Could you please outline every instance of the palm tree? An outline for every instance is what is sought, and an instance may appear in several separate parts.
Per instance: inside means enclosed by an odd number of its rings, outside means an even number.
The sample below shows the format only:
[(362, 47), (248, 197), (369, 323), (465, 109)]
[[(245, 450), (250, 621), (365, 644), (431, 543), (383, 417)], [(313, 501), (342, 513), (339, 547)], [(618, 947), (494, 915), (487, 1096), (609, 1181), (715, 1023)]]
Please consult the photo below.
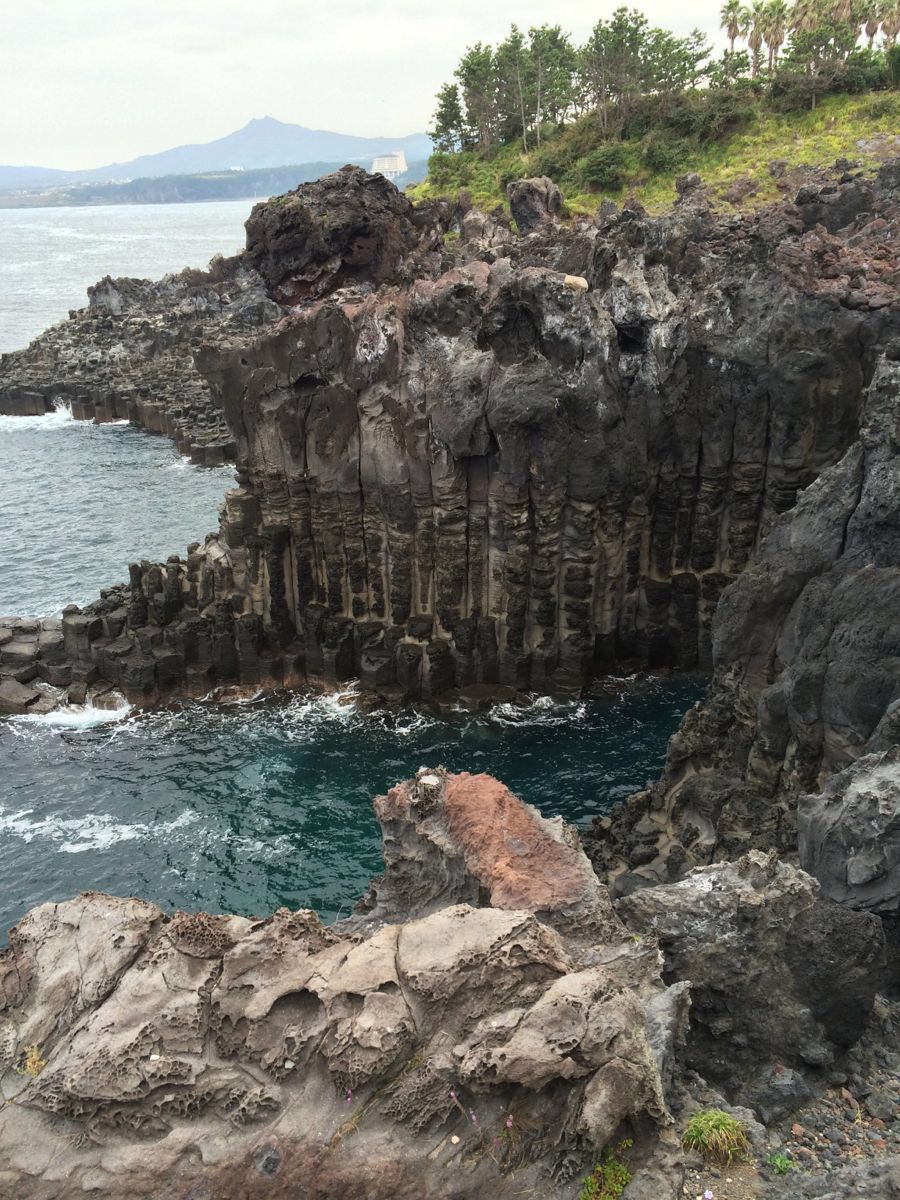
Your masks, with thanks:
[(720, 27), (725, 31), (730, 43), (730, 53), (734, 54), (734, 48), (736, 39), (745, 35), (747, 30), (746, 16), (747, 12), (740, 0), (727, 0), (720, 11)]
[(767, 5), (766, 0), (754, 0), (749, 12), (749, 31), (747, 35), (747, 42), (751, 52), (751, 78), (756, 78), (759, 72), (762, 45), (766, 23)]
[(768, 50), (768, 70), (771, 75), (780, 49), (785, 40), (787, 28), (790, 18), (790, 10), (786, 0), (768, 0), (763, 34)]
[(864, 31), (868, 41), (868, 48), (871, 50), (882, 21), (884, 5), (881, 0), (866, 0), (863, 12), (863, 18), (865, 22)]
[(829, 14), (836, 23), (851, 23), (854, 21), (855, 11), (857, 7), (853, 0), (832, 0), (832, 3), (827, 6), (830, 10)]
[(808, 32), (817, 27), (822, 19), (822, 10), (821, 0), (795, 0), (791, 13), (791, 28), (799, 32)]
[(885, 40), (885, 44), (888, 48), (894, 45), (900, 32), (900, 0), (884, 0), (881, 15), (881, 27)]

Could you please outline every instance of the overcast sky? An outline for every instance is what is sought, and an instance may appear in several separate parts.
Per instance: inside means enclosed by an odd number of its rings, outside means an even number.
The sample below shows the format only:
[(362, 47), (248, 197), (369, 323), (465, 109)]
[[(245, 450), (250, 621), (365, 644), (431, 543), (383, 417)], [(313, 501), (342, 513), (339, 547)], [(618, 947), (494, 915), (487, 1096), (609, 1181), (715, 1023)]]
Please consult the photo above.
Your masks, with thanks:
[[(617, 3), (582, 0), (2, 0), (0, 48), (0, 164), (89, 168), (192, 142), (207, 142), (243, 126), (249, 119), (268, 115), (310, 127), (369, 136), (400, 136), (427, 128), (436, 90), (448, 78), (467, 44), (500, 39), (514, 20), (523, 29), (542, 22), (559, 23), (581, 41), (598, 18), (609, 15)], [(715, 34), (720, 0), (702, 0), (675, 6), (665, 0), (649, 0), (640, 6), (652, 22), (683, 33), (696, 26)]]

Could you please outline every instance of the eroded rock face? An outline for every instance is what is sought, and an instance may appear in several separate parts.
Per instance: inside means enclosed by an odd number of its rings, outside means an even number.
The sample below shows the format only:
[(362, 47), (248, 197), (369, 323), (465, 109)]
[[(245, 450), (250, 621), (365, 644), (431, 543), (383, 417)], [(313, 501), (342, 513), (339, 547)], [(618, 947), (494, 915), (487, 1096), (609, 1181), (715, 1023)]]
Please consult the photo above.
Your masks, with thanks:
[(831, 778), (819, 793), (801, 797), (798, 809), (798, 837), (800, 864), (818, 880), (825, 895), (848, 906), (894, 917), (900, 916), (900, 746), (887, 751), (865, 756)]
[(856, 1042), (868, 1021), (884, 969), (884, 937), (877, 917), (851, 911), (821, 896), (819, 885), (807, 873), (753, 850), (736, 862), (697, 868), (678, 883), (642, 889), (617, 902), (617, 913), (631, 929), (658, 937), (668, 980), (691, 980), (691, 1033), (684, 1057), (687, 1064), (725, 1089), (732, 1099), (755, 1107), (766, 1122), (796, 1106), (809, 1093), (802, 1074), (810, 1068), (828, 1067), (837, 1053)]
[[(838, 462), (844, 499), (835, 498), (830, 547), (859, 481), (861, 420), (872, 438), (890, 439), (872, 404), (891, 370), (882, 360), (897, 316), (882, 300), (891, 275), (863, 276), (856, 260), (896, 217), (895, 182), (889, 172), (865, 193), (882, 224), (871, 233), (872, 210), (833, 235), (827, 290), (783, 260), (786, 246), (804, 255), (804, 212), (789, 204), (742, 218), (713, 218), (701, 191), (689, 191), (671, 216), (654, 220), (629, 209), (572, 230), (546, 229), (516, 241), (481, 222), (469, 247), (432, 249), (436, 228), (471, 226), (470, 213), (433, 208), (421, 214), (358, 172), (341, 172), (256, 212), (251, 241), (276, 290), (290, 277), (306, 298), (262, 338), (207, 345), (197, 359), (236, 439), (239, 487), (228, 495), (220, 532), (182, 561), (133, 565), (131, 586), (76, 619), (94, 623), (82, 653), (134, 699), (151, 698), (173, 687), (206, 691), (216, 683), (334, 682), (357, 676), (367, 690), (418, 699), (475, 686), (570, 694), (618, 664), (689, 667), (744, 660), (761, 635), (744, 627), (774, 606), (762, 565), (754, 604), (721, 619), (714, 647), (711, 619), (723, 589), (757, 558), (760, 542), (805, 487)], [(353, 258), (353, 230), (370, 218), (374, 238), (395, 234), (382, 265)], [(336, 215), (324, 242), (308, 231), (329, 200)], [(880, 523), (873, 493), (855, 524), (873, 531)], [(819, 560), (811, 560), (777, 591), (804, 586)], [(756, 678), (773, 659), (764, 649), (752, 669)]]
[(254, 208), (247, 222), (247, 259), (258, 270), (273, 298), (287, 305), (318, 298), (343, 286), (362, 285), (371, 287), (414, 277), (429, 270), (427, 255), (441, 245), (440, 231), (435, 225), (426, 206), (416, 210), (388, 179), (350, 165)]
[(867, 390), (859, 441), (802, 494), (795, 508), (779, 519), (754, 562), (723, 595), (713, 625), (714, 678), (708, 699), (689, 714), (671, 742), (662, 779), (615, 814), (611, 831), (600, 830), (590, 849), (597, 868), (613, 876), (627, 865), (645, 879), (677, 878), (696, 863), (737, 856), (749, 846), (792, 852), (796, 847), (798, 798), (817, 793), (830, 777), (864, 755), (882, 752), (897, 744), (900, 733), (900, 520), (900, 342), (891, 342)]
[[(97, 1189), (105, 1198), (212, 1196), (226, 1200), (266, 1195), (369, 1198), (511, 1196), (530, 1186), (540, 1194), (573, 1198), (600, 1149), (632, 1126), (645, 1148), (669, 1137), (665, 1088), (686, 1019), (687, 988), (662, 984), (656, 944), (627, 936), (579, 848), (490, 779), (424, 771), (377, 803), (390, 848), (378, 898), (406, 896), (412, 906), (393, 924), (379, 920), (379, 910), (327, 928), (312, 913), (280, 911), (265, 919), (179, 914), (169, 919), (151, 904), (94, 894), (33, 910), (16, 926), (0, 959), (0, 1065), (8, 1104), (0, 1110), (0, 1183), (23, 1200), (65, 1200)], [(451, 864), (460, 850), (469, 858), (458, 879), (487, 880), (492, 895), (440, 902), (425, 873), (444, 838)], [(475, 790), (506, 815), (490, 847), (478, 847), (476, 833), (460, 814), (472, 815)], [(538, 886), (509, 870), (509, 855), (526, 867), (557, 846), (557, 870)], [(579, 905), (582, 916), (570, 938), (561, 916)], [(673, 1197), (681, 1188), (677, 1169), (667, 1180)], [(34, 1074), (14, 1073), (30, 1061)]]

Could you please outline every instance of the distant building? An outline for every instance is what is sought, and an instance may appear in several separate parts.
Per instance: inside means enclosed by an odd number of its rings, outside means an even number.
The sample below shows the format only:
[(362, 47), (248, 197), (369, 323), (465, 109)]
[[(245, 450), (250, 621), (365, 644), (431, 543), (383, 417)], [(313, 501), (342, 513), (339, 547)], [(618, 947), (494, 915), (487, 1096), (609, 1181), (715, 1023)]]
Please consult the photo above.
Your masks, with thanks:
[(373, 161), (371, 169), (372, 174), (379, 173), (393, 181), (408, 170), (405, 154), (402, 150), (397, 150), (388, 154), (376, 156)]

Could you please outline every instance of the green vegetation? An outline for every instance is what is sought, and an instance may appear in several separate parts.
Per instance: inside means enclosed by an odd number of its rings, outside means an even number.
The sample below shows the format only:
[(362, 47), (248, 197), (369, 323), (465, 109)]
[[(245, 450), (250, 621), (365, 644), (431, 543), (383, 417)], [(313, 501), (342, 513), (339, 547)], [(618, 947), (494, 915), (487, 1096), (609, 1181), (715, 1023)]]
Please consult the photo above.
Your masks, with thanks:
[(594, 1168), (590, 1175), (584, 1180), (579, 1196), (579, 1200), (618, 1200), (631, 1178), (631, 1173), (621, 1156), (630, 1149), (633, 1143), (629, 1138), (621, 1142), (613, 1149), (608, 1148), (603, 1151), (600, 1162)]
[(771, 1168), (779, 1175), (786, 1175), (791, 1171), (797, 1169), (797, 1164), (786, 1154), (779, 1151), (769, 1155), (766, 1161)]
[(750, 1148), (745, 1128), (741, 1122), (729, 1114), (719, 1109), (700, 1110), (692, 1116), (683, 1135), (682, 1144), (687, 1149), (699, 1151), (703, 1156), (715, 1162), (727, 1164), (748, 1154)]
[[(479, 206), (502, 204), (510, 180), (547, 174), (562, 187), (571, 213), (594, 211), (600, 198), (633, 191), (650, 210), (672, 203), (676, 175), (697, 170), (721, 201), (763, 203), (778, 194), (770, 163), (821, 165), (842, 156), (875, 162), (900, 124), (900, 0), (757, 0), (748, 9), (735, 0), (725, 0), (720, 19), (731, 48), (716, 60), (700, 32), (682, 38), (651, 26), (638, 10), (618, 9), (608, 21), (599, 20), (585, 46), (576, 46), (558, 26), (533, 28), (525, 35), (515, 27), (496, 48), (479, 43), (469, 48), (455, 72), (456, 82), (440, 88), (432, 133), (437, 148), (429, 162), (428, 180), (411, 192), (420, 199), (468, 188)], [(734, 49), (740, 39), (748, 48)]]

